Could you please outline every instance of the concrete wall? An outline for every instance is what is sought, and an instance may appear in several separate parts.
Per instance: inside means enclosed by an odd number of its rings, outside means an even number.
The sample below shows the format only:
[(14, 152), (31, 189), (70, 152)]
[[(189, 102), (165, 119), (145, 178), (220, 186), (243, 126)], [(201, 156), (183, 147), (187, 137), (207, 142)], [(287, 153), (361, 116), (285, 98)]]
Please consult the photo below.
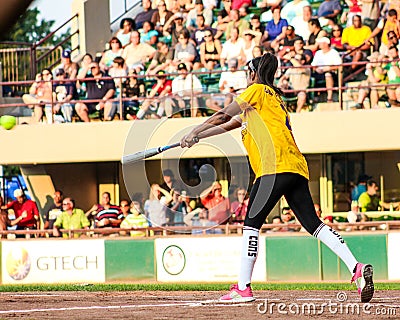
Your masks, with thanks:
[(80, 51), (80, 57), (86, 53), (91, 53), (94, 57), (97, 52), (101, 52), (105, 49), (105, 45), (111, 37), (110, 24), (109, 0), (73, 0), (72, 5), (72, 15), (79, 14), (78, 21), (78, 26), (73, 26), (72, 30), (76, 30), (77, 27), (79, 28), (79, 35), (72, 38), (72, 47), (76, 47), (79, 43)]
[[(0, 163), (8, 164), (90, 162), (119, 161), (124, 153), (129, 153), (178, 141), (192, 127), (202, 122), (204, 118), (186, 118), (182, 119), (134, 121), (136, 122), (122, 121), (66, 124), (17, 126), (12, 131), (0, 130), (0, 138), (4, 149), (14, 151), (0, 153)], [(295, 114), (291, 116), (294, 135), (301, 151), (306, 154), (367, 151), (376, 152), (390, 150), (400, 150), (400, 127), (397, 122), (400, 117), (400, 109), (394, 109), (327, 112), (319, 112)], [(176, 149), (168, 151), (161, 156), (165, 159), (206, 157), (239, 156), (246, 155), (242, 145), (240, 131), (236, 130), (233, 132), (204, 140), (201, 144), (188, 150)], [(379, 130), (373, 128), (367, 129), (368, 124), (379, 125)], [(25, 146), (20, 148), (14, 146)]]

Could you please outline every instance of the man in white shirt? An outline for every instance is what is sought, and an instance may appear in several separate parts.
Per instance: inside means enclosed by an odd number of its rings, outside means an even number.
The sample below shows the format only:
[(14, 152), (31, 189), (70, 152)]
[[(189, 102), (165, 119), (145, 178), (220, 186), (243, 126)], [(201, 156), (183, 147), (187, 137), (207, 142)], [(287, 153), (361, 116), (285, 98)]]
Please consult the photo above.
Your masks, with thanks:
[(212, 110), (217, 111), (231, 103), (233, 99), (233, 97), (243, 92), (246, 87), (247, 89), (247, 82), (246, 75), (245, 71), (238, 69), (238, 60), (235, 58), (231, 58), (233, 59), (228, 60), (228, 71), (222, 72), (219, 82), (219, 89), (221, 94), (216, 95), (211, 98), (206, 100), (206, 107)]
[[(317, 51), (311, 64), (314, 67), (312, 75), (317, 81), (325, 81), (327, 89), (333, 88), (335, 79), (336, 81), (338, 76), (337, 73), (338, 65), (342, 64), (342, 60), (338, 52), (330, 47), (330, 39), (326, 37), (322, 37), (315, 40), (321, 50)], [(332, 102), (333, 91), (328, 89), (327, 94), (327, 102)]]
[(166, 105), (166, 114), (172, 114), (172, 110), (174, 105), (178, 107), (180, 111), (185, 111), (186, 105), (190, 105), (190, 113), (193, 118), (197, 115), (198, 107), (198, 97), (195, 95), (202, 93), (202, 85), (200, 81), (197, 76), (188, 73), (188, 69), (185, 63), (180, 63), (177, 68), (180, 75), (174, 78), (172, 82), (172, 102), (170, 98)]
[(152, 59), (157, 51), (153, 47), (146, 43), (140, 43), (140, 33), (137, 31), (132, 31), (131, 33), (130, 44), (125, 47), (123, 51), (122, 56), (125, 60), (125, 62), (129, 69), (135, 69), (137, 73), (144, 69), (144, 64)]
[(305, 42), (307, 42), (309, 38), (310, 34), (310, 31), (308, 26), (308, 22), (311, 20), (312, 16), (312, 10), (311, 6), (307, 5), (302, 8), (303, 12), (302, 16), (298, 16), (294, 17), (291, 24), (295, 29), (297, 34), (302, 37)]

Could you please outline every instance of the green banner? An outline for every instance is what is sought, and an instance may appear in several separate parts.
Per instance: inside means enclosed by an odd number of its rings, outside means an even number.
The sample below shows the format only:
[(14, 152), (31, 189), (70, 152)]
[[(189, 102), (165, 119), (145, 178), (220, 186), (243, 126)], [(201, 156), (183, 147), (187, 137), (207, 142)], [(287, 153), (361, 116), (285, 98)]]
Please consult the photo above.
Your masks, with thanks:
[(151, 279), (155, 280), (156, 278), (154, 255), (154, 240), (148, 240), (130, 239), (128, 240), (123, 239), (119, 240), (105, 240), (105, 265), (106, 281), (115, 280), (134, 280)]

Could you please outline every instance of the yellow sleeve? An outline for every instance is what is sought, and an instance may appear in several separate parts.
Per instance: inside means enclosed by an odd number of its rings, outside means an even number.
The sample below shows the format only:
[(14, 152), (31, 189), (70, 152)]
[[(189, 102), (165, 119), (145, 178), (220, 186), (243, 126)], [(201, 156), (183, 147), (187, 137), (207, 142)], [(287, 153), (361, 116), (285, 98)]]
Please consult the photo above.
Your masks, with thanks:
[(250, 106), (256, 109), (259, 109), (260, 102), (261, 92), (263, 85), (261, 84), (253, 84), (237, 97), (236, 96), (235, 100), (240, 106), (241, 110), (245, 110), (246, 109)]

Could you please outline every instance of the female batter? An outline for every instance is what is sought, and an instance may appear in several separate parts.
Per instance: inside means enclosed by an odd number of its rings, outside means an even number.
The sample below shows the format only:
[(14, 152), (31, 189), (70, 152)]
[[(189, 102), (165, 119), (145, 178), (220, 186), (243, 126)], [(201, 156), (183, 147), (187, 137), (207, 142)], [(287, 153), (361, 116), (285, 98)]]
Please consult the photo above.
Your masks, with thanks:
[(243, 143), (248, 153), (250, 164), (256, 176), (256, 180), (252, 186), (247, 214), (244, 221), (240, 270), (238, 284), (232, 285), (229, 293), (221, 297), (222, 301), (239, 302), (245, 302), (254, 300), (250, 284), (252, 274), (258, 251), (259, 231), (268, 215), (280, 198), (284, 196), (302, 226), (312, 235), (320, 240), (342, 259), (353, 276), (351, 280), (356, 282), (362, 302), (367, 302), (371, 300), (374, 292), (372, 265), (362, 264), (357, 261), (339, 234), (320, 220), (316, 215), (308, 184), (308, 167), (305, 159), (297, 147), (292, 133), (289, 115), (281, 96), (281, 91), (273, 85), (274, 76), (278, 66), (277, 58), (273, 54), (267, 53), (250, 61), (247, 65), (247, 76), (248, 88), (230, 104), (196, 127), (181, 140), (181, 147), (190, 147), (201, 139), (241, 127)]

